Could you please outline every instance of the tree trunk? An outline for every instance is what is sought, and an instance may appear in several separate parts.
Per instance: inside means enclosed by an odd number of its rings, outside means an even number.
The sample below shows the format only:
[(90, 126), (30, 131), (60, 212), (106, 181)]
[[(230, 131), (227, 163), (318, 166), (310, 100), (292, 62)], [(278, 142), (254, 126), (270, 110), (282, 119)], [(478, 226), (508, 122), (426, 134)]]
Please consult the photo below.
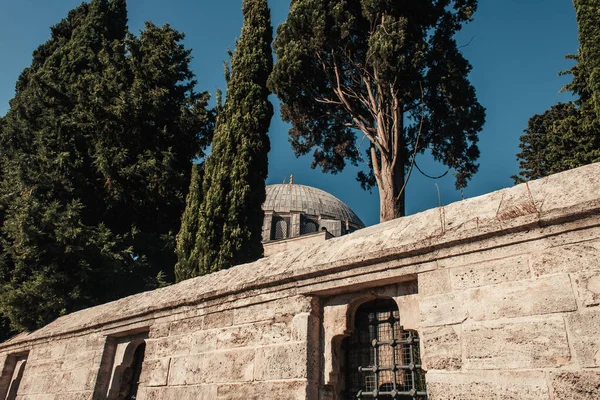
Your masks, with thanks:
[(399, 160), (394, 167), (383, 159), (381, 163), (380, 178), (378, 184), (380, 199), (380, 222), (388, 221), (405, 215), (405, 190), (403, 190), (405, 176), (404, 171), (404, 160)]

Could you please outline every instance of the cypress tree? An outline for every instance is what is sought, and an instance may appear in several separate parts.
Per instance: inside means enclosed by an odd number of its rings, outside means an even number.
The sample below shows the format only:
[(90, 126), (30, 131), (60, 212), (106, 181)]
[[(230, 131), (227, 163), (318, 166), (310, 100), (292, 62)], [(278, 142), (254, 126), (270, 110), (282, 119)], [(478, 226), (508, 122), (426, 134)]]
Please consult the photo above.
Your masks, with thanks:
[(177, 262), (175, 266), (175, 277), (178, 282), (198, 275), (198, 267), (197, 252), (193, 252), (196, 242), (198, 227), (200, 208), (202, 201), (203, 165), (194, 164), (192, 167), (191, 181), (186, 199), (186, 206), (182, 218), (180, 231), (178, 232), (175, 252), (177, 257)]
[(267, 133), (273, 113), (272, 105), (268, 100), (269, 92), (266, 85), (273, 63), (271, 48), (272, 32), (269, 9), (266, 0), (244, 0), (243, 5), (244, 20), (241, 34), (231, 61), (231, 70), (228, 80), (225, 104), (222, 111), (218, 114), (211, 154), (205, 163), (204, 196), (201, 208), (196, 247), (199, 263), (199, 274), (204, 274), (259, 259), (263, 253), (261, 239), (263, 212), (261, 207), (266, 197), (265, 185), (268, 169), (267, 157), (270, 147)]
[(92, 0), (71, 11), (65, 19), (51, 29), (51, 38), (34, 52), (31, 66), (23, 71), (16, 85), (16, 92), (0, 131), (0, 209), (5, 214), (0, 239), (3, 252), (0, 258), (0, 312), (10, 319), (14, 330), (34, 329), (65, 313), (154, 287), (165, 266), (174, 264), (174, 243), (189, 181), (192, 160), (206, 143), (211, 127), (209, 114), (206, 110), (207, 95), (193, 92), (193, 75), (189, 69), (190, 53), (180, 44), (184, 36), (167, 26), (159, 28), (149, 23), (139, 37), (128, 35), (125, 0)]

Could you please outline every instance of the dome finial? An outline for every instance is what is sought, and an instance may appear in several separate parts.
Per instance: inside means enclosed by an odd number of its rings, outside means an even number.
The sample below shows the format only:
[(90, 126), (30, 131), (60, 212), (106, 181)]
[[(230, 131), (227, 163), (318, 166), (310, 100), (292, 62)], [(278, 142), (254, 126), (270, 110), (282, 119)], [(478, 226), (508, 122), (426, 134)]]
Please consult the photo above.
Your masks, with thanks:
[(290, 176), (290, 184), (294, 184), (294, 178), (292, 173)]

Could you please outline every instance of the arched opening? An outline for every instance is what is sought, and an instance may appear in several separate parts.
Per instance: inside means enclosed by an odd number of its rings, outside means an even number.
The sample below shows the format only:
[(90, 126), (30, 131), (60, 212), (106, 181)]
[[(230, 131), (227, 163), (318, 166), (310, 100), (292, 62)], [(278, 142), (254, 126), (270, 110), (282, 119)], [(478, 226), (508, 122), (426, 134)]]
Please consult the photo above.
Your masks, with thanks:
[(146, 343), (144, 342), (138, 344), (134, 352), (131, 364), (124, 369), (121, 385), (121, 389), (119, 395), (118, 400), (136, 400), (138, 388), (145, 352)]
[(315, 220), (302, 215), (301, 220), (301, 234), (306, 234), (315, 233), (319, 232), (319, 226), (318, 221)]
[(17, 361), (14, 376), (10, 384), (6, 400), (14, 400), (17, 398), (18, 390), (20, 383), (22, 379), (25, 367), (27, 362), (26, 358)]
[(279, 240), (286, 239), (290, 237), (290, 217), (272, 216), (271, 240)]
[(344, 382), (346, 399), (394, 400), (426, 400), (425, 373), (422, 368), (419, 347), (419, 337), (416, 331), (403, 329), (399, 316), (399, 310), (395, 300), (388, 298), (380, 298), (366, 302), (359, 306), (354, 315), (353, 331), (344, 340), (341, 347), (346, 356), (342, 367), (346, 370)]
[(110, 400), (135, 400), (136, 398), (144, 359), (146, 344), (144, 339), (137, 339), (128, 343), (122, 358), (122, 362), (115, 367), (107, 399)]

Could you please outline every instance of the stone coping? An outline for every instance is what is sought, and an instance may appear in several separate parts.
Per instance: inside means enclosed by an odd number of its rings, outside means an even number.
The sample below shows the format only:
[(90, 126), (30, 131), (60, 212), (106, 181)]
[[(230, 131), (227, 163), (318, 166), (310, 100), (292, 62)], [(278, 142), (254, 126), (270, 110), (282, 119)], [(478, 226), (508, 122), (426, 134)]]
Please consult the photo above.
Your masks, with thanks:
[[(463, 244), (586, 218), (591, 218), (593, 224), (600, 225), (600, 162), (512, 187), (383, 223), (311, 246), (282, 252), (254, 262), (189, 280), (164, 288), (138, 294), (66, 315), (32, 333), (21, 334), (0, 345), (0, 349), (21, 345), (55, 336), (95, 329), (121, 321), (130, 320), (181, 307), (197, 305), (210, 300), (225, 298), (232, 295), (251, 296), (254, 290), (293, 288), (304, 287), (297, 293), (310, 294), (312, 285), (337, 275), (351, 275), (353, 270), (363, 273), (365, 267), (390, 269), (390, 263), (394, 263), (394, 276), (401, 277), (404, 266), (418, 264), (444, 257), (440, 249), (449, 249)], [(330, 279), (330, 286), (340, 286), (339, 282)]]

